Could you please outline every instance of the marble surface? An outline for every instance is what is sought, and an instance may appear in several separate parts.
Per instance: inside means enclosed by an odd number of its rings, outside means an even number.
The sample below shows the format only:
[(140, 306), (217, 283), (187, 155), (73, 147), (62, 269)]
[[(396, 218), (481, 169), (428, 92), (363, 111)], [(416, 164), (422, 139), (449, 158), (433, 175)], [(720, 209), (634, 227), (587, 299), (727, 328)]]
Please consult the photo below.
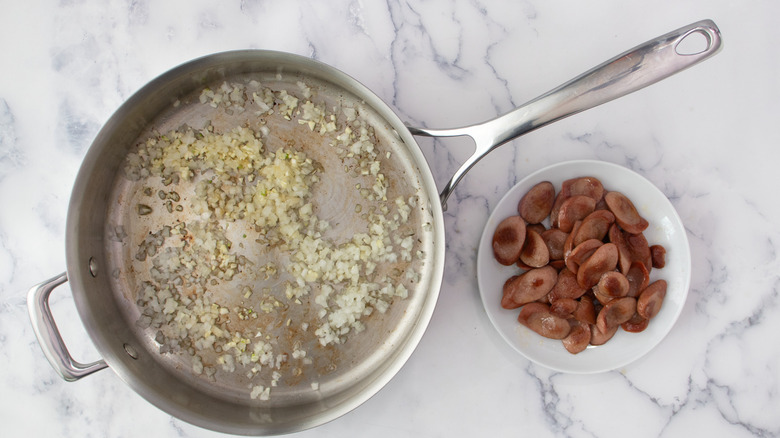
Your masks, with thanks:
[[(730, 436), (780, 436), (780, 296), (779, 292), (780, 208), (776, 195), (780, 110), (779, 3), (768, 1), (699, 0), (682, 2), (564, 1), (301, 1), (46, 1), (4, 2), (0, 22), (0, 41), (4, 41), (0, 87), (0, 436), (126, 437), (211, 437), (221, 435), (180, 421), (151, 406), (108, 369), (71, 384), (56, 376), (35, 340), (25, 305), (29, 287), (65, 270), (65, 220), (72, 183), (93, 137), (112, 112), (137, 89), (167, 69), (204, 54), (239, 48), (275, 49), (308, 56), (335, 66), (364, 83), (412, 125), (450, 127), (482, 121), (504, 113), (634, 45), (697, 20), (711, 18), (721, 27), (725, 49), (704, 63), (642, 91), (538, 130), (501, 148), (478, 164), (457, 187), (445, 216), (447, 236), (446, 268), (440, 299), (428, 329), (414, 354), (393, 380), (370, 400), (338, 420), (293, 436), (568, 436), (579, 437)], [(512, 185), (530, 171), (571, 158), (596, 159), (624, 165), (647, 178), (667, 195), (686, 225), (693, 261), (690, 293), (679, 320), (659, 346), (637, 362), (611, 372), (592, 375), (564, 375), (533, 364), (506, 345), (492, 327), (478, 298), (475, 251), (489, 212)], [(83, 361), (99, 358), (78, 316), (67, 286), (54, 292), (51, 305), (72, 354)], [(439, 184), (444, 183), (471, 151), (463, 140), (419, 140)]]

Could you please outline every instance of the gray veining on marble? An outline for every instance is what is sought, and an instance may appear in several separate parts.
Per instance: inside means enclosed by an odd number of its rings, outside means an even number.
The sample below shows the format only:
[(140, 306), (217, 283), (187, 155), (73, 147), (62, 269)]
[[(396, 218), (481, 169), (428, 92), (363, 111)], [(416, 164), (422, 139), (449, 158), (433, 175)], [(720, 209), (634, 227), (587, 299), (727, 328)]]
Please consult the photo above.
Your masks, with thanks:
[[(72, 183), (91, 141), (114, 110), (146, 82), (178, 64), (209, 53), (242, 48), (274, 49), (300, 54), (333, 65), (364, 83), (411, 125), (440, 128), (467, 125), (500, 115), (638, 43), (699, 19), (712, 18), (723, 30), (724, 48), (715, 58), (652, 87), (536, 131), (500, 148), (476, 165), (457, 187), (445, 213), (447, 256), (441, 296), (427, 332), (409, 362), (380, 393), (352, 412), (328, 424), (294, 436), (405, 436), (676, 437), (681, 436), (780, 437), (780, 261), (780, 206), (776, 196), (780, 158), (780, 63), (778, 59), (780, 4), (766, 1), (747, 4), (722, 0), (640, 4), (610, 0), (586, 2), (410, 0), (406, 1), (171, 1), (20, 1), (6, 4), (0, 22), (5, 59), (0, 74), (0, 373), (1, 436), (136, 437), (207, 437), (220, 436), (166, 415), (137, 395), (109, 369), (72, 384), (59, 379), (44, 358), (30, 326), (25, 303), (28, 287), (65, 270), (65, 220)], [(611, 372), (586, 376), (557, 373), (532, 363), (507, 346), (493, 328), (482, 307), (476, 280), (476, 251), (486, 219), (506, 191), (531, 171), (568, 159), (596, 159), (623, 165), (646, 177), (669, 198), (685, 224), (693, 260), (690, 293), (676, 326), (654, 350), (633, 364)], [(72, 354), (85, 361), (99, 357), (78, 318), (68, 287), (56, 291), (51, 304)], [(443, 184), (473, 148), (463, 139), (418, 139), (438, 184)]]

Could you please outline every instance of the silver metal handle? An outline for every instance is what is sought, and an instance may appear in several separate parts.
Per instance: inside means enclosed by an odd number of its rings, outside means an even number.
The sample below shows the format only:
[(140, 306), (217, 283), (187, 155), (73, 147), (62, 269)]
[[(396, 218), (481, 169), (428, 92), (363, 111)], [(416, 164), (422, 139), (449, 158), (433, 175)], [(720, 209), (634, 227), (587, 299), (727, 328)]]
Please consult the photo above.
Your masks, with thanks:
[[(719, 29), (712, 20), (702, 20), (651, 40), (617, 56), (512, 111), (497, 118), (478, 124), (460, 128), (442, 129), (408, 128), (415, 135), (438, 137), (467, 136), (474, 140), (476, 147), (474, 154), (467, 159), (451, 178), (440, 194), (440, 200), (445, 210), (447, 200), (454, 188), (468, 170), (492, 150), (517, 137), (553, 122), (628, 94), (659, 81), (696, 64), (716, 54), (721, 49), (721, 38)], [(706, 40), (706, 47), (697, 53), (681, 53), (678, 47), (682, 41), (693, 34), (703, 35)]]
[(74, 381), (107, 367), (106, 361), (100, 360), (87, 364), (82, 364), (71, 357), (62, 339), (52, 315), (49, 304), (49, 298), (52, 291), (58, 286), (67, 281), (67, 274), (63, 273), (32, 287), (28, 294), (27, 304), (34, 331), (41, 347), (48, 360), (61, 377), (67, 381)]

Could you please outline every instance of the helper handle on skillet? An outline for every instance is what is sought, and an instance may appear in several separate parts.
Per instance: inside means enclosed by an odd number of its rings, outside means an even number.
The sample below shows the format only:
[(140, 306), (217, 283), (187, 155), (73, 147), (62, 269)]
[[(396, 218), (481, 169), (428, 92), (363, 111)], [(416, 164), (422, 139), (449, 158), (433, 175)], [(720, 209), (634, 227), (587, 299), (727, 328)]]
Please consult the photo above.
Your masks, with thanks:
[(46, 357), (61, 377), (67, 381), (74, 381), (107, 367), (106, 361), (101, 360), (87, 364), (82, 364), (71, 357), (63, 341), (52, 315), (49, 304), (49, 298), (52, 291), (58, 286), (67, 281), (67, 274), (63, 273), (32, 287), (28, 294), (27, 304), (35, 334)]
[[(649, 41), (613, 58), (539, 97), (506, 114), (482, 123), (461, 128), (441, 129), (409, 128), (413, 135), (439, 137), (470, 136), (476, 144), (476, 150), (455, 173), (440, 194), (441, 205), (446, 209), (446, 201), (456, 185), (469, 169), (488, 153), (499, 146), (526, 133), (553, 122), (633, 92), (659, 81), (696, 64), (717, 53), (721, 47), (720, 31), (712, 20), (702, 20), (671, 32)], [(696, 53), (678, 53), (678, 45), (691, 34), (701, 34), (706, 40), (706, 48)]]

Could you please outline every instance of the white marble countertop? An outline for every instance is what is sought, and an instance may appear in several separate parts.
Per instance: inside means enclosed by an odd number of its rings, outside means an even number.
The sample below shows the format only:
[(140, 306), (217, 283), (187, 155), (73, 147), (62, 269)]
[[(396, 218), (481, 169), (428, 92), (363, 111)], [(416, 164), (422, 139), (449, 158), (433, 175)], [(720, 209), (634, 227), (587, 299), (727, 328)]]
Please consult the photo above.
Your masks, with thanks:
[[(46, 360), (34, 337), (25, 306), (29, 287), (65, 270), (65, 220), (72, 183), (92, 139), (115, 109), (146, 82), (180, 63), (205, 54), (239, 48), (275, 49), (304, 55), (335, 66), (365, 84), (410, 123), (432, 127), (452, 127), (478, 122), (501, 114), (635, 45), (702, 18), (714, 19), (723, 33), (723, 52), (694, 68), (626, 97), (553, 124), (509, 143), (480, 162), (457, 187), (445, 216), (447, 247), (444, 280), (438, 304), (425, 336), (405, 366), (375, 397), (337, 420), (294, 436), (570, 436), (579, 437), (730, 436), (780, 436), (780, 296), (779, 292), (780, 208), (776, 195), (780, 110), (779, 3), (767, 1), (581, 2), (338, 1), (334, 2), (194, 1), (115, 1), (5, 2), (0, 21), (4, 65), (0, 72), (0, 373), (0, 422), (3, 436), (132, 437), (210, 437), (220, 435), (170, 417), (137, 395), (110, 369), (71, 384), (59, 379)], [(572, 158), (603, 160), (625, 166), (646, 177), (668, 196), (686, 226), (693, 260), (690, 293), (678, 322), (659, 346), (637, 362), (611, 372), (591, 375), (561, 374), (531, 363), (501, 340), (484, 312), (476, 284), (476, 248), (489, 212), (513, 184), (533, 170)], [(72, 354), (83, 361), (98, 359), (66, 287), (54, 292), (51, 305)], [(445, 181), (469, 152), (463, 142), (420, 140), (438, 183)]]

